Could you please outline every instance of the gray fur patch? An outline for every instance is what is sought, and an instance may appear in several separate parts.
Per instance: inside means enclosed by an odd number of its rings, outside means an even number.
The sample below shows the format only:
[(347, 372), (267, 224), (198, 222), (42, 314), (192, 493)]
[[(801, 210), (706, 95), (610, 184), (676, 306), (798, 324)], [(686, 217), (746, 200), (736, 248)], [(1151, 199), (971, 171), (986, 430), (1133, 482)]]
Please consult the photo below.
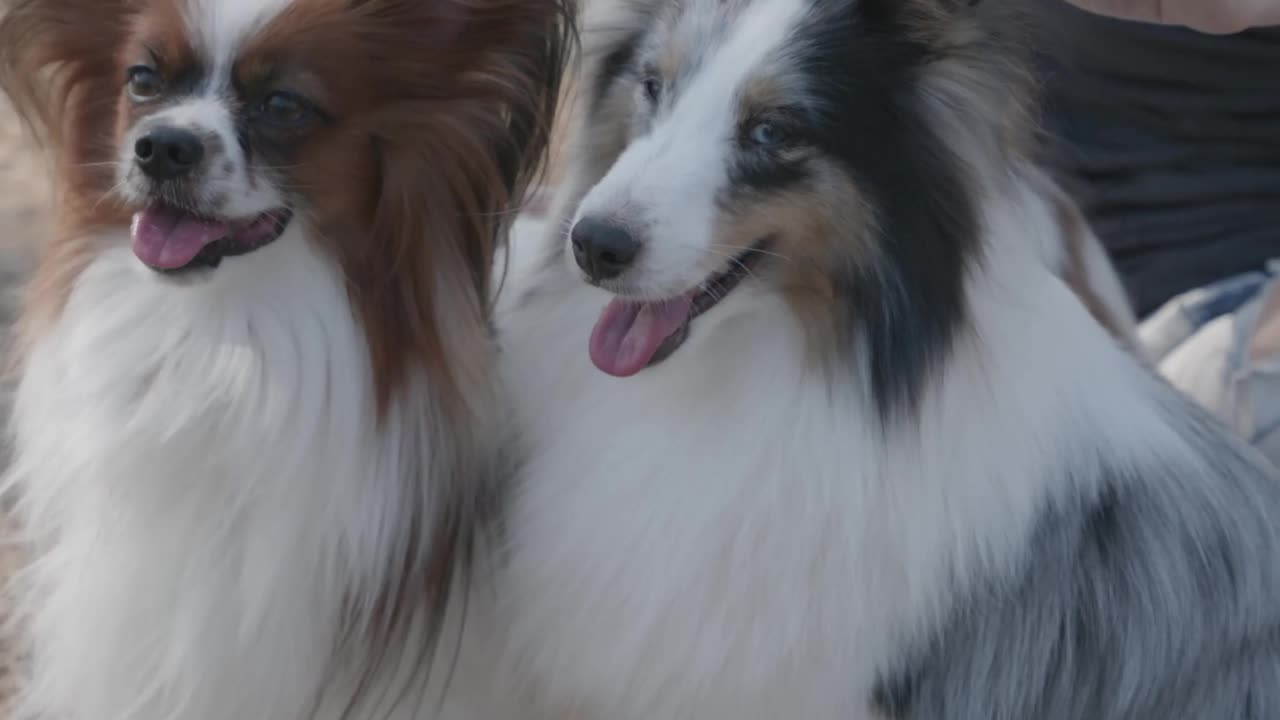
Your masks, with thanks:
[(1197, 409), (1161, 387), (1159, 397), (1181, 437), (1208, 462), (1199, 468), (1166, 462), (1135, 469), (1104, 465), (1102, 496), (1046, 511), (1022, 573), (1014, 582), (987, 585), (959, 608), (909, 669), (884, 681), (875, 698), (876, 709), (897, 720), (1275, 720), (1280, 714), (1280, 480), (1268, 465)]

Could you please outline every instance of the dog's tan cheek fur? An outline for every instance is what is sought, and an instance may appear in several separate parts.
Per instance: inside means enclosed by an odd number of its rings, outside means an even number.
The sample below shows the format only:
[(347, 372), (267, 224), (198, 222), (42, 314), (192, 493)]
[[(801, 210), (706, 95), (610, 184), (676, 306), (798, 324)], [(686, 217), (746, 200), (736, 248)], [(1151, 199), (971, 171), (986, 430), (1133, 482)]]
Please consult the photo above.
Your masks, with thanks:
[(780, 291), (809, 333), (814, 357), (828, 357), (838, 329), (847, 325), (844, 303), (837, 301), (833, 278), (873, 262), (876, 254), (872, 213), (863, 195), (847, 175), (828, 165), (819, 164), (811, 180), (799, 187), (770, 196), (748, 195), (722, 206), (715, 240), (717, 252), (728, 254), (740, 253), (761, 240), (769, 237), (768, 256), (757, 264), (756, 277)]
[(682, 68), (688, 64), (688, 49), (684, 37), (678, 34), (671, 35), (671, 41), (662, 44), (656, 63), (657, 69), (662, 78), (669, 80), (678, 76)]

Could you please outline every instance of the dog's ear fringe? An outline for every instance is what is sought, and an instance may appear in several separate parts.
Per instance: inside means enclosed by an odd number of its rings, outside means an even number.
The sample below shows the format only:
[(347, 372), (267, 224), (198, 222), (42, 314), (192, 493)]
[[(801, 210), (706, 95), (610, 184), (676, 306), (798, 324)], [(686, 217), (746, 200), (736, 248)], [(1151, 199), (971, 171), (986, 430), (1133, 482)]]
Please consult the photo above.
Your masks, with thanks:
[[(561, 83), (577, 44), (577, 0), (439, 0), (458, 3), (468, 21), (454, 40), (476, 54), (477, 65), (457, 90), (466, 100), (443, 98), (401, 106), (378, 121), (374, 136), (380, 191), (368, 242), (380, 247), (379, 257), (397, 257), (397, 267), (363, 267), (349, 279), (354, 305), (365, 317), (379, 406), (384, 414), (413, 380), (408, 362), (425, 371), (438, 412), (433, 421), (446, 427), (451, 467), (432, 464), (430, 516), (407, 520), (420, 530), (387, 569), (392, 586), (350, 622), (349, 640), (369, 650), (347, 713), (359, 717), (369, 707), (409, 698), (451, 659), (440, 654), (450, 589), (470, 582), (476, 544), (491, 512), (487, 488), (475, 484), (501, 472), (487, 451), (496, 445), (490, 436), (493, 398), (493, 341), (490, 334), (491, 282), (495, 257), (523, 204), (545, 174), (553, 127), (562, 97)], [(378, 683), (388, 676), (405, 680), (389, 690)], [(409, 0), (368, 0), (373, 3)]]
[(65, 141), (84, 119), (81, 115), (86, 106), (114, 103), (116, 84), (110, 80), (117, 71), (117, 54), (127, 32), (130, 18), (137, 10), (132, 0), (9, 0), (0, 6), (0, 87), (9, 98), (18, 114), (41, 141), (55, 146)]
[(88, 235), (93, 229), (128, 223), (121, 207), (108, 196), (115, 179), (109, 162), (114, 158), (113, 120), (121, 86), (117, 55), (137, 6), (134, 0), (9, 0), (0, 2), (0, 88), (37, 142), (46, 148), (55, 183), (54, 234), (31, 281), (10, 362), (17, 364), (32, 340), (58, 316), (76, 276), (95, 250), (88, 241), (70, 241), (74, 235)]

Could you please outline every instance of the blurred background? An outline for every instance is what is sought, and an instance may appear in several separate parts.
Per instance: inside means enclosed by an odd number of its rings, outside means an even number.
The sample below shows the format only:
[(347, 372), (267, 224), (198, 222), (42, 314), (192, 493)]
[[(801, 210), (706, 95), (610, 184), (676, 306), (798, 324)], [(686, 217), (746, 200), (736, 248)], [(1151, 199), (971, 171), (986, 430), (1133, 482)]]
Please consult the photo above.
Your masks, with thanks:
[[(38, 156), (9, 106), (0, 98), (0, 329), (6, 336), (13, 320), (17, 293), (31, 266), (35, 245), (43, 234), (47, 221), (48, 177)], [(20, 656), (11, 643), (0, 642), (0, 719), (9, 717), (8, 703), (15, 678), (14, 670)], [(6, 517), (0, 514), (0, 581), (8, 579), (16, 565), (16, 554)], [(0, 602), (0, 620), (7, 620), (7, 603)]]

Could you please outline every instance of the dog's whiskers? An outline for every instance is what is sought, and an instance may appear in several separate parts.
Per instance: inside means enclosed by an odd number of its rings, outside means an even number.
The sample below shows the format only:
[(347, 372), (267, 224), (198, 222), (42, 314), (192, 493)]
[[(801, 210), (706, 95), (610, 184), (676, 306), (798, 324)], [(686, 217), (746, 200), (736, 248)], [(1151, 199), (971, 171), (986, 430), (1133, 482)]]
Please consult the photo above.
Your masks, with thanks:
[(745, 263), (741, 257), (743, 253), (739, 252), (730, 252), (726, 250), (722, 250), (715, 246), (704, 248), (705, 253), (728, 260), (731, 263), (741, 270), (745, 275), (754, 279), (758, 279), (758, 277), (750, 266)]
[(723, 249), (734, 255), (758, 254), (768, 256), (788, 262), (792, 262), (792, 257), (760, 247), (739, 248), (734, 246), (718, 243), (712, 243), (711, 248)]

